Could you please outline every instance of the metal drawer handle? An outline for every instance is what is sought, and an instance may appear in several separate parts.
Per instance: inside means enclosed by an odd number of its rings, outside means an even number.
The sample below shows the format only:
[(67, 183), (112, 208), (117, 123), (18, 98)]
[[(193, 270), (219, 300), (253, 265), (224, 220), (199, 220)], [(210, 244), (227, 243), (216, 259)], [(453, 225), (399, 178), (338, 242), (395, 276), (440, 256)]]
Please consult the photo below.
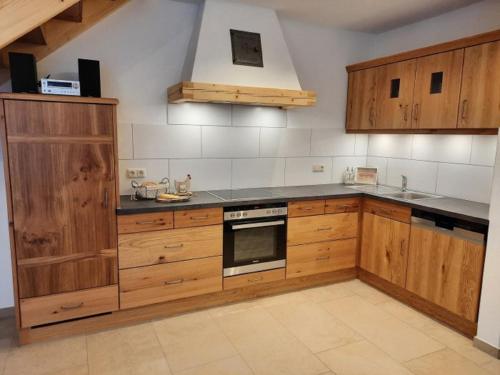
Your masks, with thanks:
[(165, 285), (169, 285), (180, 284), (184, 282), (184, 279), (176, 279), (178, 280), (166, 281), (164, 283)]
[(332, 227), (330, 226), (326, 227), (321, 227), (316, 230), (318, 231), (327, 231), (332, 230)]
[(305, 207), (301, 208), (303, 211), (312, 211), (313, 209), (313, 207)]
[(203, 215), (205, 216), (194, 216), (190, 218), (193, 220), (205, 220), (209, 218), (209, 216), (207, 215)]
[(71, 305), (64, 305), (60, 306), (60, 309), (63, 310), (67, 311), (68, 310), (74, 310), (80, 308), (84, 306), (84, 302), (80, 302), (79, 304)]
[(323, 256), (321, 257), (317, 257), (316, 260), (319, 261), (326, 260), (330, 259), (330, 256)]
[(248, 282), (251, 283), (258, 282), (263, 280), (263, 277), (261, 276), (256, 278), (250, 279), (248, 279)]
[(181, 244), (165, 245), (164, 248), (167, 249), (177, 248), (181, 248), (185, 245), (182, 243)]
[(138, 225), (165, 225), (165, 222), (164, 224), (163, 219), (159, 219), (161, 220), (145, 221), (139, 221), (135, 223)]

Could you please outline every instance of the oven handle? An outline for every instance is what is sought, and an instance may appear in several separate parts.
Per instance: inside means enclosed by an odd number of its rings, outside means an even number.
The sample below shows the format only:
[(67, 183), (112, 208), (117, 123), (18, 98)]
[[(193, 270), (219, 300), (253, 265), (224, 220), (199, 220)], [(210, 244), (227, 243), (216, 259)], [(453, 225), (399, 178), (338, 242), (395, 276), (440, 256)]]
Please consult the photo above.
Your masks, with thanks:
[(232, 230), (247, 229), (251, 228), (268, 227), (273, 226), (284, 225), (286, 221), (282, 220), (277, 220), (279, 221), (272, 221), (264, 222), (252, 223), (244, 224), (232, 225), (231, 228)]

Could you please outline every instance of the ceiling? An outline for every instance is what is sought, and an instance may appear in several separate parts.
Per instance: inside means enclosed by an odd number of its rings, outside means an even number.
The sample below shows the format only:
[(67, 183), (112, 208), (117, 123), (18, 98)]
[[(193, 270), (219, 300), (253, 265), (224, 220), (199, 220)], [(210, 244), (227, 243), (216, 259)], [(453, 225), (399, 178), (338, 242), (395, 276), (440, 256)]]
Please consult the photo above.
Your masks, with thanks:
[(230, 0), (237, 2), (276, 9), (279, 14), (305, 21), (323, 25), (365, 32), (378, 33), (434, 16), (474, 3), (481, 0)]

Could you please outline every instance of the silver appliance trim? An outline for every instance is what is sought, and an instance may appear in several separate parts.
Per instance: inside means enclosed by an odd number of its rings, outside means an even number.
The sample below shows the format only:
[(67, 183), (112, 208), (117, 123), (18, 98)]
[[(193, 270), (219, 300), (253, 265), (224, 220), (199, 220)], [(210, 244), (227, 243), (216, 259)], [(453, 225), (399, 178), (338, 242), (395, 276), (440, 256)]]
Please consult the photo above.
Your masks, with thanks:
[(224, 277), (226, 277), (255, 272), (274, 269), (286, 267), (286, 259), (281, 259), (283, 260), (279, 260), (268, 262), (264, 262), (241, 266), (228, 268), (224, 268)]
[(280, 216), (286, 216), (288, 212), (287, 207), (275, 207), (273, 208), (267, 208), (247, 210), (238, 211), (234, 211), (224, 212), (224, 221), (237, 220), (249, 219), (256, 218), (275, 217)]
[(436, 226), (434, 221), (412, 216), (411, 221), (412, 226), (420, 227), (434, 231), (457, 238), (464, 240), (473, 242), (479, 244), (484, 244), (485, 238), (485, 234), (472, 231), (458, 227), (454, 227), (453, 229), (449, 229)]
[(240, 224), (232, 225), (232, 230), (246, 229), (253, 228), (266, 227), (282, 225), (286, 224), (284, 220), (278, 220), (276, 221), (269, 221), (256, 223)]

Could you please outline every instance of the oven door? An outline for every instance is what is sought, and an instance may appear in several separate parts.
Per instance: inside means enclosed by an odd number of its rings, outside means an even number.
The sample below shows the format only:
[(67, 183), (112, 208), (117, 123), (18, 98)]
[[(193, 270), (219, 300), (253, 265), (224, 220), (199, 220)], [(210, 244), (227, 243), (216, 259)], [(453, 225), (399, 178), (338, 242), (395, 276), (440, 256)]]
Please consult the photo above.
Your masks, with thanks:
[(270, 218), (241, 221), (232, 221), (224, 223), (224, 243), (223, 247), (224, 251), (224, 276), (229, 276), (251, 272), (255, 272), (270, 269), (286, 267), (286, 233), (287, 227), (286, 217), (273, 217), (271, 221)]

